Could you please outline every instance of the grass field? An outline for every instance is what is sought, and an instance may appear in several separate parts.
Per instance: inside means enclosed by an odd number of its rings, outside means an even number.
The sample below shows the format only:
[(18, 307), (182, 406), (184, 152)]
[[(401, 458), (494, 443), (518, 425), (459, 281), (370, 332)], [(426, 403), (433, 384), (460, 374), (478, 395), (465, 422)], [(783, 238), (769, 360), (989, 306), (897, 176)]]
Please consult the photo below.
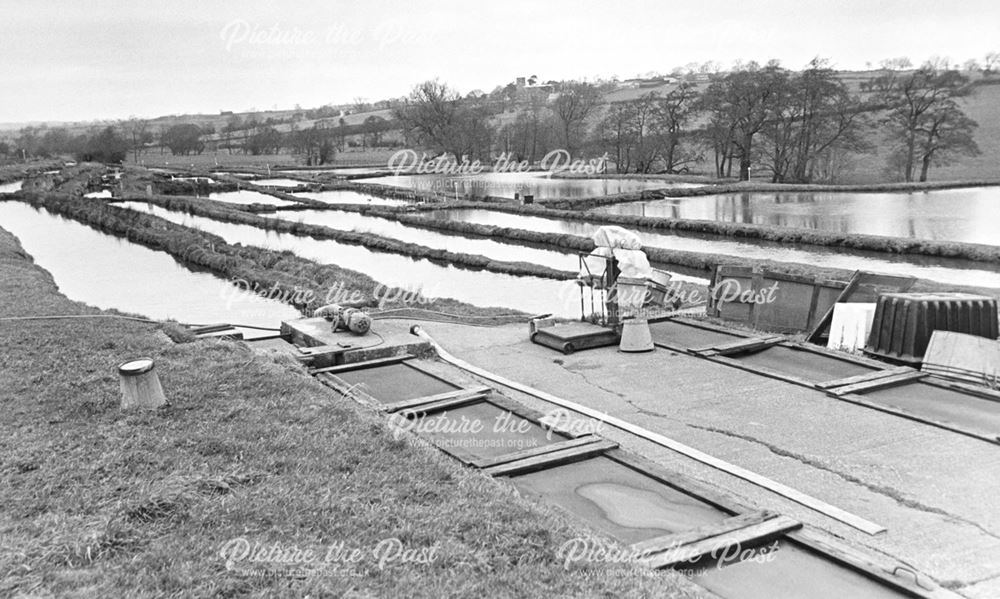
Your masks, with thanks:
[[(59, 295), (50, 275), (31, 263), (11, 235), (0, 229), (0, 400), (5, 417), (0, 422), (0, 596), (65, 597), (330, 597), (552, 596), (557, 597), (692, 597), (698, 591), (672, 573), (645, 577), (614, 569), (586, 572), (564, 570), (556, 554), (562, 542), (583, 534), (560, 516), (519, 497), (509, 485), (464, 469), (435, 450), (392, 438), (381, 417), (339, 397), (308, 376), (296, 362), (260, 356), (241, 343), (210, 341), (173, 345), (151, 324), (102, 318), (95, 319), (11, 321), (9, 317), (99, 313)], [(291, 576), (287, 569), (271, 564), (226, 563), (219, 550), (233, 539), (321, 553), (341, 544), (368, 557), (370, 549), (392, 538), (423, 554), (425, 563), (389, 561), (380, 569), (374, 555), (324, 575)], [(153, 413), (121, 413), (115, 365), (138, 355), (155, 359), (170, 405)]]

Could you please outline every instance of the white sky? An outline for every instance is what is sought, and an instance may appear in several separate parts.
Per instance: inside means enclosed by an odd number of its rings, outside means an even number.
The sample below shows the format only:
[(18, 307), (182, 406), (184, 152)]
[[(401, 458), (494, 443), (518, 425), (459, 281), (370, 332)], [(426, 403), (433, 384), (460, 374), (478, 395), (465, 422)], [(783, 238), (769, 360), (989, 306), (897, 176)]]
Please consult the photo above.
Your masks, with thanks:
[(586, 1), (504, 0), (454, 1), (304, 0), (299, 2), (190, 0), (94, 0), (88, 1), (0, 0), (0, 122), (39, 120), (83, 120), (230, 110), (312, 107), (363, 97), (372, 100), (405, 95), (415, 83), (437, 77), (465, 92), (477, 89), (488, 91), (519, 76), (538, 75), (542, 80), (618, 76), (626, 78), (650, 71), (666, 71), (689, 62), (780, 59), (786, 67), (799, 68), (815, 56), (829, 58), (838, 69), (862, 68), (886, 58), (908, 55), (916, 64), (934, 55), (960, 62), (1000, 49), (1000, 4), (994, 0), (929, 1), (923, 0), (746, 0), (674, 1), (636, 0)]

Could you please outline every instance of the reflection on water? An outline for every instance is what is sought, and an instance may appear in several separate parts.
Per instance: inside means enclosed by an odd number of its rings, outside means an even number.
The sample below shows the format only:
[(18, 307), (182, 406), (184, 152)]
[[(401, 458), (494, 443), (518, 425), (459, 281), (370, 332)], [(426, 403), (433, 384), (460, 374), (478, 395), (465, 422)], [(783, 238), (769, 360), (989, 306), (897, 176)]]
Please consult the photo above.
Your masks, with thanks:
[(23, 181), (22, 180), (6, 183), (0, 183), (0, 194), (13, 193), (22, 190)]
[[(224, 280), (207, 273), (191, 272), (168, 255), (92, 229), (19, 202), (0, 202), (0, 226), (16, 235), (37, 264), (51, 273), (61, 292), (72, 299), (105, 309), (115, 309), (156, 319), (174, 319), (181, 322), (200, 324), (228, 323), (277, 328), (281, 321), (302, 317), (289, 305), (247, 294), (237, 293), (238, 289)], [(242, 330), (247, 338), (273, 334), (259, 331)]]
[(473, 197), (493, 196), (497, 197), (514, 198), (516, 193), (522, 195), (532, 195), (537, 199), (574, 198), (608, 195), (644, 190), (683, 187), (698, 187), (694, 184), (665, 182), (661, 180), (627, 179), (561, 179), (551, 178), (544, 172), (525, 173), (489, 173), (465, 176), (411, 175), (390, 176), (357, 180), (362, 183), (373, 183), (415, 189), (421, 191)]
[(996, 225), (1000, 211), (1000, 186), (992, 186), (904, 193), (800, 192), (774, 193), (744, 193), (632, 202), (596, 208), (592, 212), (657, 217), (693, 219), (772, 225), (828, 231), (1000, 245), (1000, 237)]
[(244, 205), (255, 204), (253, 203), (280, 206), (292, 205), (296, 203), (256, 191), (248, 190), (237, 190), (239, 191), (210, 193), (208, 197), (210, 199), (219, 201)]
[(308, 192), (303, 192), (293, 193), (292, 195), (324, 202), (330, 204), (366, 204), (396, 206), (409, 204), (404, 200), (385, 198), (381, 198), (349, 190), (330, 190), (332, 191)]
[(425, 259), (416, 260), (402, 255), (370, 251), (366, 247), (273, 232), (250, 226), (221, 222), (180, 212), (169, 211), (143, 202), (124, 202), (120, 206), (150, 213), (174, 222), (221, 236), (228, 242), (292, 252), (299, 256), (324, 264), (332, 264), (363, 273), (386, 285), (420, 292), (426, 298), (452, 298), (478, 306), (507, 308), (534, 314), (549, 313), (567, 317), (579, 317), (579, 294), (574, 283), (531, 277), (519, 277), (483, 271), (468, 270), (437, 264)]
[(374, 174), (386, 171), (386, 167), (348, 167), (338, 168), (321, 169), (285, 170), (276, 171), (280, 174), (291, 175), (311, 175), (326, 174), (336, 176), (351, 175)]
[[(886, 273), (909, 275), (950, 284), (1000, 288), (1000, 268), (988, 263), (918, 257), (891, 256), (886, 257), (870, 252), (848, 252), (844, 250), (786, 244), (735, 241), (719, 237), (683, 236), (632, 229), (639, 236), (645, 246), (697, 252), (708, 252), (740, 257), (809, 264), (821, 267), (852, 270), (863, 269)], [(457, 221), (589, 237), (599, 228), (599, 224), (580, 221), (553, 219), (476, 209), (435, 210), (434, 217)]]

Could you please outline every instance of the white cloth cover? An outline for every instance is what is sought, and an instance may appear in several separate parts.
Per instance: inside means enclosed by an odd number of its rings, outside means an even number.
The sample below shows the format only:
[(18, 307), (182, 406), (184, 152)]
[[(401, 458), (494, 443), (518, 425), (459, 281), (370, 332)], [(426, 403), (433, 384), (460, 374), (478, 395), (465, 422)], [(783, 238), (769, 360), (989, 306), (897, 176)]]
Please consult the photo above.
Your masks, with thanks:
[(628, 249), (613, 249), (614, 257), (618, 260), (618, 266), (620, 270), (620, 277), (646, 279), (651, 277), (652, 273), (652, 269), (644, 252), (640, 250)]
[(596, 246), (601, 247), (615, 248), (631, 250), (641, 250), (642, 244), (638, 235), (619, 226), (602, 226), (591, 236)]

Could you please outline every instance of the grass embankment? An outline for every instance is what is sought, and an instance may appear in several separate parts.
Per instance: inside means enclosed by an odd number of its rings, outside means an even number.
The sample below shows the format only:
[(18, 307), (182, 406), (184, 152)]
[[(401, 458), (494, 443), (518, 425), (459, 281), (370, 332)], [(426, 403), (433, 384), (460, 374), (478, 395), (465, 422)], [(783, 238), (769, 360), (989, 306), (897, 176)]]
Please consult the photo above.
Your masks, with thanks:
[(0, 166), (0, 184), (24, 179), (48, 171), (58, 170), (64, 168), (64, 162), (57, 160), (36, 161), (28, 163), (18, 163), (8, 164)]
[[(158, 325), (103, 319), (0, 321), (0, 403), (6, 416), (0, 422), (0, 527), (5, 541), (0, 548), (0, 594), (14, 596), (136, 597), (471, 596), (694, 596), (697, 591), (671, 574), (648, 578), (611, 569), (593, 577), (563, 570), (556, 551), (564, 541), (582, 534), (562, 517), (519, 497), (509, 484), (466, 470), (434, 450), (394, 439), (381, 417), (331, 393), (291, 361), (257, 355), (244, 344), (211, 341), (174, 345), (157, 333)], [(99, 313), (60, 295), (49, 274), (32, 264), (10, 234), (0, 228), (0, 317)], [(280, 567), (242, 562), (239, 566), (279, 573), (266, 577), (228, 570), (219, 549), (238, 537), (270, 547), (313, 549), (322, 559), (331, 545), (363, 550), (363, 560), (350, 566), (358, 576), (282, 576)], [(121, 413), (115, 365), (137, 356), (152, 356), (171, 405), (152, 413)], [(437, 550), (430, 564), (390, 562), (380, 569), (371, 551), (380, 541), (398, 538), (407, 549)]]
[[(353, 296), (352, 291), (357, 290), (367, 306), (376, 306), (379, 301), (404, 296), (402, 292), (388, 291), (368, 275), (334, 265), (322, 265), (289, 252), (279, 252), (251, 246), (229, 245), (221, 237), (175, 224), (154, 216), (112, 206), (98, 199), (76, 198), (58, 194), (14, 194), (8, 201), (19, 200), (80, 222), (93, 228), (169, 254), (181, 263), (208, 270), (226, 279), (244, 281), (253, 288), (268, 290), (276, 287), (286, 292), (283, 298), (308, 300), (294, 306), (307, 314), (324, 304), (331, 290), (343, 290), (339, 297)], [(474, 316), (491, 323), (490, 318), (505, 321), (498, 314), (511, 314), (512, 310), (474, 306), (451, 299), (428, 299), (419, 307), (464, 316)], [(408, 307), (401, 301), (382, 301), (382, 307), (389, 309)], [(313, 293), (292, 294), (295, 289), (307, 290)]]
[(822, 231), (779, 226), (682, 219), (590, 213), (573, 210), (559, 210), (536, 205), (521, 205), (510, 203), (491, 203), (466, 201), (419, 207), (423, 210), (440, 209), (479, 209), (550, 218), (638, 228), (642, 229), (713, 235), (730, 238), (753, 239), (770, 242), (827, 247), (905, 255), (914, 255), (988, 262), (1000, 261), (1000, 247), (980, 244)]
[(22, 191), (29, 192), (50, 192), (54, 191), (71, 195), (80, 196), (86, 193), (100, 188), (103, 176), (107, 173), (107, 169), (102, 163), (85, 163), (87, 162), (68, 167), (58, 166), (46, 171), (33, 168), (22, 184)]
[(167, 209), (227, 222), (248, 225), (268, 230), (362, 246), (372, 250), (399, 254), (418, 259), (427, 259), (456, 266), (518, 276), (533, 276), (561, 280), (573, 279), (576, 274), (525, 262), (510, 262), (498, 261), (479, 255), (452, 252), (405, 242), (368, 233), (333, 229), (328, 227), (275, 218), (267, 218), (251, 213), (233, 209), (218, 202), (203, 199), (171, 196), (137, 196), (124, 199), (149, 202)]

